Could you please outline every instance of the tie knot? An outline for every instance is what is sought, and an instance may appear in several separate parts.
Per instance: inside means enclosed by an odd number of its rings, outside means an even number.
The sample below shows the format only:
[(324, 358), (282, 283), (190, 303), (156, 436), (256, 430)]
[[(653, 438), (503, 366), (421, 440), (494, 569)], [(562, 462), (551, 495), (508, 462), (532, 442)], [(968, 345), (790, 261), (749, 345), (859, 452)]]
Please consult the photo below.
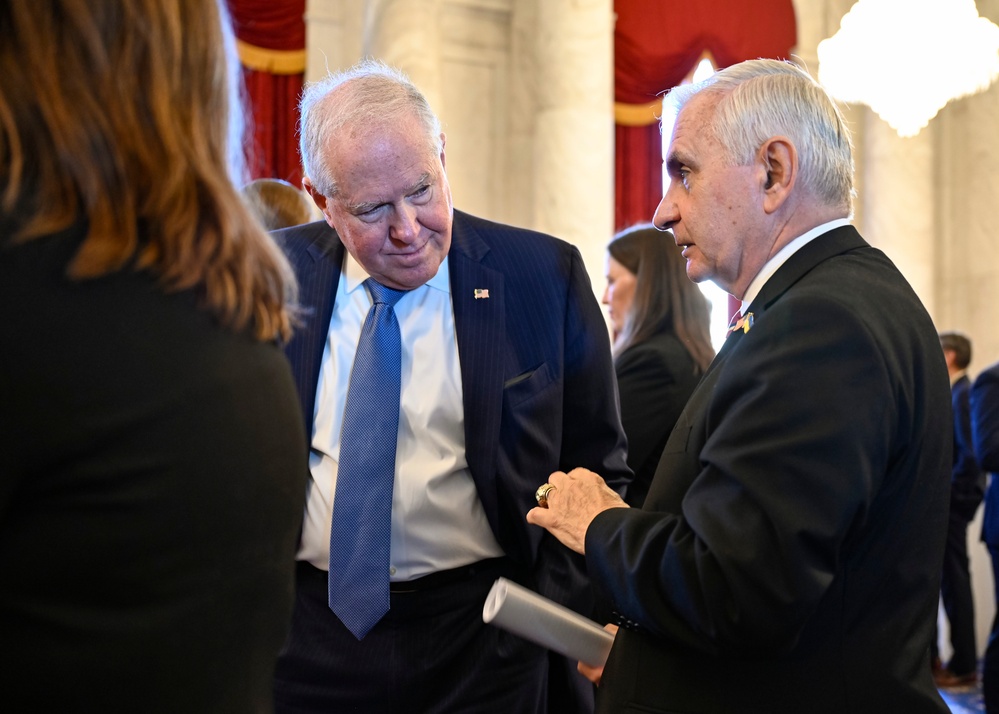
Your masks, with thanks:
[(398, 301), (407, 291), (396, 290), (385, 286), (379, 283), (372, 278), (367, 278), (364, 283), (371, 295), (373, 302), (377, 304), (382, 303), (393, 307)]

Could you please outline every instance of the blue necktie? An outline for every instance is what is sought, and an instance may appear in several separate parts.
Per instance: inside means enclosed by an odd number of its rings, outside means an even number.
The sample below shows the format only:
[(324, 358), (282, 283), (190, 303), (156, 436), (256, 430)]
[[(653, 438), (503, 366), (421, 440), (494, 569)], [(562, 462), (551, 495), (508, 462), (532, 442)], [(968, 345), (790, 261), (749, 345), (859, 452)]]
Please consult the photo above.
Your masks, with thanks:
[(331, 527), (329, 573), (329, 607), (360, 641), (389, 610), (389, 570), (391, 514), (400, 403), (401, 365), (401, 336), (393, 305), (406, 293), (385, 287), (370, 278), (364, 282), (374, 300), (362, 328), (349, 381), (342, 427), (339, 460)]

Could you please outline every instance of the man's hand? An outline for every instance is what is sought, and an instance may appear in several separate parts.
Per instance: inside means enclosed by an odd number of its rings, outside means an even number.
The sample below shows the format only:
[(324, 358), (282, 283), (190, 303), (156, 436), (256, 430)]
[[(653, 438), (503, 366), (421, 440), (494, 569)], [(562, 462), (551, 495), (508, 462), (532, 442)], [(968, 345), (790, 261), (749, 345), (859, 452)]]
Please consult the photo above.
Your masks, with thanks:
[[(577, 662), (577, 670), (587, 679), (597, 686), (601, 683), (604, 667), (603, 665), (596, 667), (585, 664), (582, 662)], [(616, 624), (606, 624), (604, 629), (616, 636), (619, 628)]]
[(586, 531), (595, 516), (608, 508), (629, 507), (604, 481), (600, 475), (583, 468), (576, 468), (567, 474), (563, 472), (555, 472), (549, 476), (548, 483), (556, 487), (547, 494), (547, 508), (536, 507), (527, 513), (527, 523), (540, 526), (552, 533), (560, 542), (580, 554), (584, 553)]

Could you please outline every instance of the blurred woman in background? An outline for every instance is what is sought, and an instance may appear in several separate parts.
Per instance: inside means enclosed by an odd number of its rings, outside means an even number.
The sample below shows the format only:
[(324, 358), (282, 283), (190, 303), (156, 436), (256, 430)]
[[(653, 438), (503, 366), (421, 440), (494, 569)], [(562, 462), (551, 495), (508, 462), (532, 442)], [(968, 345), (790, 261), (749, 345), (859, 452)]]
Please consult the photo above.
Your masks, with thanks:
[(602, 302), (608, 306), (614, 341), (613, 347), (623, 425), (628, 439), (628, 464), (636, 475), (626, 492), (625, 499), (634, 508), (642, 505), (669, 434), (699, 379), (714, 356), (709, 334), (710, 305), (697, 286), (686, 277), (684, 259), (668, 233), (662, 233), (649, 224), (635, 226), (618, 233), (608, 246), (607, 285)]
[(5, 711), (186, 712), (261, 712), (270, 710), (273, 667), (291, 616), (294, 565), (307, 469), (304, 433), (295, 388), (279, 343), (290, 335), (294, 280), (285, 259), (240, 199), (235, 161), (241, 154), (234, 40), (222, 5), (210, 0), (6, 0), (0, 4), (0, 300), (6, 316), (0, 358), (0, 701)]

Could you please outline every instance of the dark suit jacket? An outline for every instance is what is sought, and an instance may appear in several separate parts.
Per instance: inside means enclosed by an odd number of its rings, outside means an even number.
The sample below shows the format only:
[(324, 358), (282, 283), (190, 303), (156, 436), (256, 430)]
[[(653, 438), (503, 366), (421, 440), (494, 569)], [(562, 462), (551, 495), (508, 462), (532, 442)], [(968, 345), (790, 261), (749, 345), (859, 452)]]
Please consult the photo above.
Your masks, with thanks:
[(678, 419), (642, 511), (612, 508), (596, 517), (586, 535), (586, 559), (594, 582), (628, 621), (616, 638), (598, 695), (598, 711), (766, 713), (947, 712), (929, 676), (928, 651), (934, 625), (947, 514), (951, 437), (948, 379), (936, 331), (915, 294), (888, 259), (865, 243), (851, 226), (822, 235), (798, 251), (771, 277), (751, 306), (753, 327), (730, 336)]
[(954, 436), (951, 493), (951, 510), (962, 515), (968, 522), (972, 519), (983, 498), (986, 482), (985, 472), (979, 467), (973, 448), (969, 396), (971, 382), (967, 376), (962, 376), (951, 386)]
[(996, 474), (999, 474), (999, 362), (979, 373), (970, 392), (970, 404), (972, 423), (973, 444), (978, 462), (985, 471), (992, 473), (991, 481), (986, 492), (983, 519), (982, 540), (992, 547), (999, 547), (999, 487), (996, 482)]
[(615, 358), (615, 369), (620, 395), (621, 417), (628, 443), (628, 465), (636, 475), (626, 490), (625, 498), (629, 505), (640, 507), (644, 501), (668, 436), (700, 377), (695, 371), (695, 363), (689, 352), (672, 331), (664, 330), (644, 341), (630, 346)]
[[(466, 457), (489, 523), (508, 556), (531, 570), (540, 593), (585, 613), (592, 608), (592, 592), (580, 578), (583, 562), (540, 528), (527, 525), (524, 514), (535, 505), (534, 493), (552, 471), (584, 466), (601, 474), (619, 491), (630, 477), (625, 460), (625, 441), (620, 423), (607, 329), (577, 248), (549, 236), (487, 221), (455, 210), (449, 261), (452, 296), (464, 401)], [(316, 388), (345, 249), (334, 231), (323, 221), (275, 233), (296, 269), (300, 283), (300, 301), (310, 312), (287, 348), (303, 405), (307, 435), (312, 433)], [(489, 298), (474, 298), (476, 289), (488, 290)]]

